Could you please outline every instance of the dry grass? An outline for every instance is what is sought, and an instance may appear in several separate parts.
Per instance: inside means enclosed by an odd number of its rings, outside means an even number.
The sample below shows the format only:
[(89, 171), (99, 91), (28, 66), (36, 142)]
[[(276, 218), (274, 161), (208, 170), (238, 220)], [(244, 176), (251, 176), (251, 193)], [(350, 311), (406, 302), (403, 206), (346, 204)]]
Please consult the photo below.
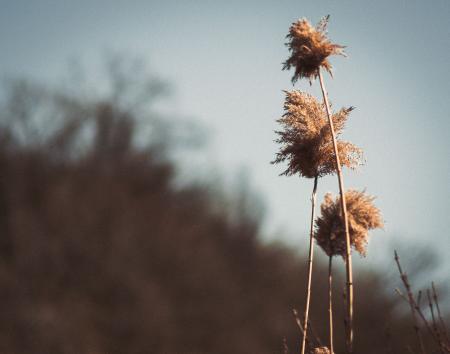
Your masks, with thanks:
[[(353, 168), (361, 162), (362, 150), (348, 142), (336, 140), (335, 136), (341, 133), (348, 117), (353, 108), (344, 108), (331, 116), (334, 125), (330, 124), (328, 108), (310, 95), (300, 91), (286, 91), (286, 97), (284, 107), (285, 113), (278, 121), (285, 129), (276, 133), (280, 136), (276, 141), (282, 145), (273, 163), (279, 163), (288, 161), (288, 168), (281, 174), (288, 175), (298, 174), (307, 178), (314, 178), (314, 186), (312, 196), (312, 205), (309, 254), (308, 263), (309, 274), (307, 282), (306, 299), (307, 297), (304, 314), (304, 322), (305, 334), (307, 331), (311, 291), (313, 255), (313, 245), (316, 191), (318, 178), (331, 173), (340, 172), (335, 155), (336, 143), (339, 153), (339, 164)], [(305, 354), (306, 336), (303, 336), (301, 353)]]

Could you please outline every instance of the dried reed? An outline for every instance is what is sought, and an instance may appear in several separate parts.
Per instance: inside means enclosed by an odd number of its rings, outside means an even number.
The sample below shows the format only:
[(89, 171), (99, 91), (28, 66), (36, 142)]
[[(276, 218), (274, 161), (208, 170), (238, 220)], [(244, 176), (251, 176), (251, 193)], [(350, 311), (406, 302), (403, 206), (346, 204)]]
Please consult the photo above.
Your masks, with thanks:
[(315, 211), (316, 195), (317, 191), (318, 175), (314, 179), (314, 183), (313, 190), (311, 198), (311, 210), (310, 233), (309, 251), (308, 262), (308, 276), (306, 294), (306, 301), (304, 313), (304, 335), (302, 341), (301, 353), (303, 354), (305, 353), (308, 324), (311, 293), (312, 274), (313, 262), (314, 246), (313, 242), (314, 230)]
[[(314, 235), (318, 244), (329, 257), (329, 324), (330, 346), (331, 352), (334, 353), (333, 338), (332, 288), (332, 256), (340, 255), (345, 259), (347, 254), (346, 249), (346, 236), (341, 214), (341, 205), (340, 198), (333, 199), (330, 193), (326, 193), (324, 201), (321, 206), (321, 215), (316, 222), (317, 227)], [(372, 203), (374, 198), (358, 191), (352, 190), (346, 191), (346, 205), (348, 212), (349, 232), (351, 240), (351, 245), (362, 255), (366, 255), (366, 247), (368, 240), (368, 230), (378, 227), (382, 227), (381, 215), (378, 209)], [(348, 317), (346, 325), (348, 326)]]
[(334, 349), (333, 330), (333, 308), (332, 303), (333, 305), (332, 294), (332, 255), (330, 255), (329, 258), (328, 276), (329, 304), (329, 341), (331, 354), (334, 354)]
[(321, 71), (322, 67), (331, 74), (331, 65), (328, 60), (329, 55), (346, 55), (343, 51), (344, 46), (332, 43), (327, 37), (326, 29), (328, 24), (329, 16), (325, 16), (315, 28), (305, 19), (301, 19), (291, 25), (289, 32), (287, 36), (288, 40), (286, 44), (291, 52), (290, 56), (284, 64), (283, 69), (288, 69), (295, 68), (294, 74), (292, 78), (293, 83), (302, 78), (307, 78), (311, 82), (312, 79), (319, 78), (323, 97), (331, 134), (331, 139), (335, 157), (335, 166), (338, 177), (339, 187), (341, 196), (342, 216), (344, 221), (346, 238), (346, 258), (347, 296), (348, 301), (347, 308), (348, 325), (347, 342), (347, 351), (352, 354), (353, 338), (353, 281), (349, 231), (348, 227), (344, 188), (339, 151), (334, 126), (327, 95)]
[(300, 19), (292, 24), (289, 30), (287, 45), (291, 54), (284, 64), (283, 69), (288, 69), (295, 68), (295, 72), (292, 78), (294, 84), (298, 79), (305, 78), (309, 79), (310, 81), (318, 76), (318, 68), (322, 67), (331, 74), (332, 67), (327, 58), (331, 55), (345, 55), (343, 50), (344, 46), (332, 43), (326, 36), (326, 30), (328, 23), (329, 16), (325, 16), (315, 28), (305, 19)]
[[(311, 200), (311, 207), (310, 238), (308, 260), (308, 274), (303, 328), (304, 332), (301, 349), (301, 354), (305, 353), (311, 295), (312, 270), (313, 264), (314, 245), (313, 241), (316, 197), (318, 178), (324, 175), (336, 172), (332, 144), (329, 138), (330, 130), (324, 105), (316, 100), (312, 95), (294, 90), (285, 92), (286, 96), (284, 107), (285, 113), (278, 121), (284, 129), (276, 133), (280, 136), (276, 141), (282, 145), (273, 163), (288, 161), (288, 168), (281, 174), (288, 175), (298, 174), (307, 178), (314, 178), (314, 185)], [(339, 141), (341, 160), (344, 166), (353, 168), (360, 162), (362, 154), (361, 150), (349, 142)], [(332, 118), (336, 125), (339, 133), (343, 130), (344, 126), (352, 107), (342, 109), (334, 114)]]
[(345, 258), (347, 283), (347, 327), (348, 331), (347, 336), (347, 350), (349, 354), (353, 353), (353, 279), (352, 264), (350, 242), (350, 238), (345, 198), (345, 191), (338, 148), (334, 126), (330, 111), (330, 106), (328, 101), (328, 97), (320, 68), (319, 67), (318, 74), (322, 93), (326, 109), (331, 132), (331, 134), (336, 162), (336, 168), (341, 198), (342, 217), (344, 222), (345, 232), (346, 257)]
[[(279, 138), (275, 141), (282, 145), (273, 163), (288, 162), (288, 168), (281, 174), (286, 175), (298, 174), (303, 177), (310, 178), (321, 177), (328, 174), (336, 173), (333, 144), (330, 138), (330, 127), (325, 106), (312, 96), (304, 92), (294, 90), (285, 92), (286, 96), (284, 106), (285, 113), (278, 121), (284, 129), (276, 132)], [(362, 163), (362, 150), (349, 142), (337, 140), (340, 164), (352, 169)], [(343, 130), (346, 122), (353, 107), (343, 108), (331, 116), (338, 136)]]
[[(336, 137), (336, 132), (321, 71), (322, 67), (331, 74), (332, 67), (328, 60), (329, 55), (345, 55), (342, 45), (332, 43), (327, 37), (326, 32), (329, 16), (325, 16), (315, 28), (305, 19), (301, 19), (292, 24), (289, 30), (287, 45), (291, 54), (284, 64), (283, 69), (295, 69), (292, 79), (293, 83), (302, 78), (307, 78), (310, 82), (317, 77), (319, 78), (323, 97), (326, 114), (328, 121), (334, 155), (334, 165), (338, 178), (341, 197), (342, 217), (344, 221), (346, 240), (346, 255), (347, 297), (348, 301), (347, 308), (348, 325), (347, 342), (347, 351), (352, 354), (353, 338), (353, 281), (349, 230), (348, 225), (344, 188), (341, 167), (340, 151)], [(281, 135), (280, 141), (287, 144), (287, 149), (281, 152), (277, 157), (277, 162), (282, 161), (289, 156), (291, 164), (285, 172), (287, 174), (298, 172), (311, 176), (310, 171), (302, 171), (296, 168), (295, 151), (290, 151), (289, 148), (295, 145), (289, 143), (295, 139), (288, 130), (285, 135)], [(302, 156), (310, 154), (310, 145), (306, 145), (302, 150)], [(304, 354), (304, 346), (302, 346), (302, 354)], [(336, 130), (338, 130), (338, 124), (336, 124)], [(300, 147), (302, 144), (294, 144)], [(333, 156), (328, 153), (327, 156)]]
[[(373, 203), (374, 197), (359, 191), (350, 189), (345, 193), (346, 199), (346, 208), (348, 212), (348, 219), (350, 239), (351, 246), (362, 256), (366, 256), (369, 233), (368, 235), (369, 230), (383, 227), (383, 223), (379, 209), (375, 207)], [(330, 193), (327, 193), (321, 206), (321, 215), (316, 222), (316, 229), (314, 237), (316, 238), (318, 244), (328, 256), (332, 256), (341, 255), (345, 260), (346, 254), (346, 238), (345, 231), (341, 215), (341, 197), (334, 198)]]

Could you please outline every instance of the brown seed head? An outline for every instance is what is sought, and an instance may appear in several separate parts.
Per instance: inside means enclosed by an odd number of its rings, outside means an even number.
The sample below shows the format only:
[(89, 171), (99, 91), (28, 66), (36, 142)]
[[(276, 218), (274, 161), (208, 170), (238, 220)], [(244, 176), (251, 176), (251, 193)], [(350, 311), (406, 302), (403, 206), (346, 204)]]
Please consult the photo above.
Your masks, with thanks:
[(315, 347), (311, 353), (312, 354), (331, 354), (331, 351), (326, 347), (316, 347), (316, 349)]
[(295, 68), (295, 72), (291, 82), (295, 83), (298, 79), (305, 78), (311, 80), (317, 77), (319, 68), (322, 67), (331, 74), (332, 67), (327, 58), (331, 55), (345, 55), (343, 50), (344, 46), (332, 43), (327, 37), (326, 27), (327, 27), (329, 16), (325, 16), (315, 28), (305, 19), (301, 19), (293, 23), (290, 28), (287, 36), (288, 40), (287, 45), (291, 54), (289, 58), (283, 64), (283, 70), (288, 69)]
[[(309, 178), (335, 173), (335, 158), (330, 129), (324, 105), (308, 94), (297, 90), (287, 91), (284, 107), (285, 113), (278, 121), (285, 129), (276, 133), (280, 136), (276, 141), (282, 145), (273, 163), (288, 161), (288, 168), (281, 174), (288, 175), (299, 174), (304, 177)], [(362, 159), (362, 150), (349, 142), (338, 140), (338, 148), (341, 165), (346, 167), (353, 168), (360, 164)], [(354, 109), (351, 107), (342, 109), (332, 116), (337, 136), (341, 133), (349, 114)]]
[[(364, 257), (366, 254), (366, 249), (368, 241), (368, 230), (383, 227), (383, 222), (381, 216), (380, 210), (373, 205), (374, 197), (356, 190), (348, 190), (345, 194), (348, 216), (351, 246)], [(321, 206), (321, 216), (317, 219), (316, 224), (315, 238), (318, 244), (328, 256), (333, 255), (340, 255), (345, 259), (346, 251), (346, 247), (345, 230), (341, 210), (340, 196), (334, 199), (330, 193), (326, 193), (324, 201)]]

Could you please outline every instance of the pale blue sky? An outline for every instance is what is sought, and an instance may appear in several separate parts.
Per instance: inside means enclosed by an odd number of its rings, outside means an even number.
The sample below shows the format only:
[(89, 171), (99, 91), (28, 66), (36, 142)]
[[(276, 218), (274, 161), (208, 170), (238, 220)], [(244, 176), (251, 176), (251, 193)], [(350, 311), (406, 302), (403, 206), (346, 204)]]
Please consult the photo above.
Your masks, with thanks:
[[(450, 86), (450, 0), (419, 1), (415, 0), (379, 1), (344, 0), (306, 1), (229, 0), (101, 1), (0, 0), (0, 74), (56, 80), (65, 73), (69, 58), (79, 58), (89, 70), (107, 48), (143, 57), (157, 74), (171, 82), (176, 90), (167, 111), (195, 117), (208, 128), (211, 143), (202, 160), (208, 163), (195, 168), (205, 173), (220, 170), (223, 179), (231, 178), (242, 166), (250, 171), (252, 184), (266, 197), (266, 232), (282, 235), (289, 243), (302, 243), (307, 229), (312, 181), (296, 178), (277, 177), (282, 167), (269, 164), (277, 150), (274, 140), (275, 120), (282, 114), (283, 90), (291, 88), (290, 73), (281, 71), (281, 64), (287, 57), (284, 38), (292, 21), (305, 16), (315, 23), (324, 15), (331, 14), (329, 32), (331, 40), (347, 46), (349, 58), (333, 58), (335, 78), (326, 77), (330, 97), (336, 107), (352, 105), (358, 107), (351, 116), (343, 137), (364, 148), (367, 162), (359, 171), (346, 173), (346, 187), (367, 188), (368, 192), (378, 196), (376, 203), (382, 209), (386, 224), (385, 231), (374, 234), (373, 249), (392, 238), (429, 240), (432, 245), (445, 245), (439, 249), (448, 254), (450, 247), (448, 220), (450, 209), (450, 120), (448, 109)], [(320, 200), (325, 191), (337, 191), (336, 178), (328, 177), (319, 182)], [(318, 95), (317, 84), (302, 83), (297, 86)]]

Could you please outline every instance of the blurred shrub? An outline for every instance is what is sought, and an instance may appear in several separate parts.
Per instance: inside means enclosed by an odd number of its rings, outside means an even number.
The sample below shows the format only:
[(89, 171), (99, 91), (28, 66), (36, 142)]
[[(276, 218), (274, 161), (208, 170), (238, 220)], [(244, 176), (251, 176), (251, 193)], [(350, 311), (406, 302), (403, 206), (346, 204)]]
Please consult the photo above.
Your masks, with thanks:
[[(221, 204), (220, 197), (200, 186), (173, 188), (174, 168), (165, 154), (173, 140), (169, 137), (177, 127), (165, 123), (148, 110), (136, 111), (122, 104), (124, 84), (109, 97), (96, 98), (55, 92), (21, 82), (12, 82), (8, 89), (2, 112), (0, 153), (0, 352), (45, 354), (114, 353), (281, 353), (284, 336), (292, 352), (296, 351), (300, 337), (290, 310), (302, 305), (306, 264), (296, 253), (281, 246), (263, 244), (258, 237), (259, 219), (251, 217), (251, 205)], [(357, 281), (357, 353), (381, 353), (386, 347), (385, 325), (388, 317), (393, 336), (401, 341), (395, 353), (405, 346), (410, 328), (393, 309), (395, 302), (385, 295), (382, 282), (375, 274), (364, 274)], [(327, 315), (326, 283), (316, 277), (312, 314), (313, 326), (324, 341)], [(147, 124), (148, 142), (141, 137), (143, 120)], [(319, 264), (315, 272), (325, 272), (325, 268)], [(341, 287), (335, 290), (338, 305)], [(139, 100), (155, 99), (144, 95)], [(339, 317), (343, 309), (336, 306)], [(230, 219), (238, 211), (241, 216)]]

